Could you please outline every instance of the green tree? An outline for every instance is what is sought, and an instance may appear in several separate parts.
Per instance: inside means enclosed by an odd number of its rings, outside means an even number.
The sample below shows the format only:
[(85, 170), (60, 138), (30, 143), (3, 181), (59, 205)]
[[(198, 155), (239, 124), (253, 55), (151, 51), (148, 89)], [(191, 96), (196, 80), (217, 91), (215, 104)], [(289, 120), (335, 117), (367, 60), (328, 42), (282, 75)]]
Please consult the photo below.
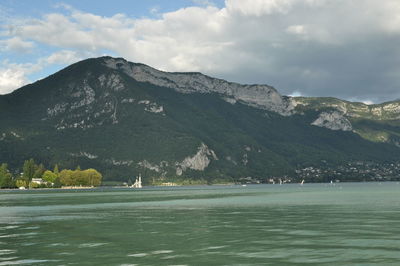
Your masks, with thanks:
[(72, 179), (75, 186), (86, 186), (87, 184), (83, 171), (76, 169), (78, 170), (73, 171), (72, 175)]
[(58, 178), (59, 175), (59, 169), (58, 164), (55, 164), (53, 172)]
[(72, 178), (73, 174), (74, 171), (65, 169), (61, 171), (59, 176), (59, 180), (61, 184), (61, 185), (66, 186), (71, 186), (75, 185), (74, 183), (73, 176)]
[(60, 182), (60, 177), (57, 177), (55, 181), (54, 182), (53, 187), (58, 188), (62, 187), (61, 180)]
[(35, 174), (36, 166), (36, 165), (33, 159), (32, 158), (30, 159), (25, 161), (23, 167), (23, 179), (29, 183), (29, 181), (31, 181)]
[(11, 188), (15, 187), (12, 176), (8, 169), (8, 165), (4, 163), (0, 165), (0, 188)]
[(33, 177), (34, 178), (42, 178), (43, 175), (46, 169), (45, 168), (43, 164), (41, 164), (37, 166), (35, 164), (35, 171)]
[(98, 171), (94, 169), (78, 170), (67, 170), (65, 169), (60, 172), (59, 179), (59, 183), (60, 181), (61, 185), (68, 186), (99, 186), (101, 183), (102, 179), (102, 175)]
[(30, 182), (29, 184), (29, 188), (38, 188), (41, 186), (39, 184), (34, 182)]
[(47, 170), (43, 173), (42, 178), (43, 180), (50, 183), (54, 183), (57, 178), (57, 175), (53, 172), (49, 170)]
[(16, 187), (27, 187), (28, 184), (26, 180), (22, 179), (17, 179), (16, 182)]
[(84, 174), (84, 177), (86, 181), (87, 185), (94, 186), (98, 186), (100, 185), (102, 180), (102, 176), (97, 170), (93, 169), (88, 169), (81, 172), (85, 173)]

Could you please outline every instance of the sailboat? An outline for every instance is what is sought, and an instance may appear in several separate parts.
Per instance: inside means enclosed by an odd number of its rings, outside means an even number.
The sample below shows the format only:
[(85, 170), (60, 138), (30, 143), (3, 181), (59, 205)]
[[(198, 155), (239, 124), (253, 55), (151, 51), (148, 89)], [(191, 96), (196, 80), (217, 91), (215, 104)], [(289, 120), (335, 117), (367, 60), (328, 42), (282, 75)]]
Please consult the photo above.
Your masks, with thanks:
[(139, 173), (139, 177), (136, 177), (135, 182), (131, 187), (134, 188), (142, 188), (142, 183), (141, 176)]
[(304, 183), (304, 179), (303, 179), (300, 184), (301, 185), (305, 184)]

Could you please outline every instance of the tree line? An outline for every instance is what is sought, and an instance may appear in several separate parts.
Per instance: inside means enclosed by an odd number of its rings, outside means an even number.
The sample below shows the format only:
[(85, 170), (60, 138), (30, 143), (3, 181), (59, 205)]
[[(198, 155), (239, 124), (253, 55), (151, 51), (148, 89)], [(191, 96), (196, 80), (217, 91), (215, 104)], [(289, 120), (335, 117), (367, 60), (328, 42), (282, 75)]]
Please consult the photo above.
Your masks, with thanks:
[(58, 188), (64, 186), (100, 186), (102, 179), (101, 173), (94, 169), (81, 170), (79, 166), (74, 170), (66, 169), (59, 171), (59, 167), (56, 163), (53, 170), (46, 169), (43, 164), (36, 164), (33, 158), (24, 162), (22, 169), (22, 173), (13, 175), (8, 168), (8, 164), (4, 163), (0, 164), (0, 188), (15, 188), (19, 187), (32, 188), (36, 188), (40, 187), (45, 188)]

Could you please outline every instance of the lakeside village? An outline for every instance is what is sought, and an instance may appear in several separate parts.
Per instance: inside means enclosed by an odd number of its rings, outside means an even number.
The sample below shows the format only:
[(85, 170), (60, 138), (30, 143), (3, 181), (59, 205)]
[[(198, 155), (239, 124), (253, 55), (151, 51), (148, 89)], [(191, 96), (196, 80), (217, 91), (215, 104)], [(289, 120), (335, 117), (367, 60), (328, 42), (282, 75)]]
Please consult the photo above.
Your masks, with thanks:
[(296, 169), (294, 177), (288, 175), (281, 177), (272, 177), (267, 179), (266, 182), (253, 178), (244, 178), (239, 181), (250, 183), (269, 183), (273, 184), (280, 183), (296, 183), (300, 182), (311, 183), (347, 182), (365, 182), (400, 181), (400, 162), (394, 163), (379, 163), (360, 161), (349, 162), (341, 165), (330, 165), (325, 161), (321, 161), (320, 165), (316, 166), (312, 166)]
[(81, 170), (79, 166), (74, 170), (64, 169), (60, 172), (56, 164), (53, 171), (45, 168), (43, 164), (36, 164), (33, 159), (24, 161), (23, 170), (18, 176), (13, 176), (9, 170), (8, 165), (4, 163), (0, 165), (0, 188), (17, 188), (21, 189), (32, 188), (86, 188), (100, 186), (102, 181), (102, 175), (96, 169), (89, 169)]
[[(295, 170), (295, 176), (288, 175), (264, 178), (248, 177), (241, 178), (235, 183), (240, 184), (258, 184), (265, 183), (269, 184), (302, 183), (346, 182), (385, 181), (400, 181), (400, 162), (396, 163), (392, 163), (380, 164), (369, 162), (356, 161), (337, 166), (328, 165), (324, 160), (319, 166), (311, 166)], [(102, 185), (102, 174), (95, 169), (89, 169), (81, 170), (79, 166), (74, 170), (68, 169), (59, 170), (57, 164), (52, 171), (47, 169), (41, 164), (36, 164), (34, 159), (24, 161), (23, 170), (19, 175), (14, 175), (9, 171), (7, 163), (0, 164), (0, 188), (18, 188), (22, 189), (29, 188), (90, 188)], [(134, 182), (124, 182), (123, 186), (127, 187), (138, 188), (142, 188), (142, 177), (139, 175)], [(187, 185), (194, 184), (199, 185), (204, 183), (194, 182), (182, 182), (178, 183), (172, 182), (154, 184), (158, 186), (168, 186)]]
[[(21, 189), (48, 188), (63, 188), (67, 189), (88, 188), (99, 187), (102, 183), (102, 175), (100, 172), (93, 168), (81, 170), (79, 166), (74, 170), (68, 169), (64, 169), (60, 171), (58, 165), (55, 165), (53, 170), (46, 169), (43, 164), (36, 164), (34, 160), (30, 159), (25, 161), (23, 165), (23, 172), (16, 176), (13, 176), (9, 170), (8, 165), (4, 163), (0, 164), (0, 189), (10, 189), (17, 188)], [(142, 188), (142, 179), (139, 174), (134, 183), (129, 185), (129, 187), (136, 188)]]

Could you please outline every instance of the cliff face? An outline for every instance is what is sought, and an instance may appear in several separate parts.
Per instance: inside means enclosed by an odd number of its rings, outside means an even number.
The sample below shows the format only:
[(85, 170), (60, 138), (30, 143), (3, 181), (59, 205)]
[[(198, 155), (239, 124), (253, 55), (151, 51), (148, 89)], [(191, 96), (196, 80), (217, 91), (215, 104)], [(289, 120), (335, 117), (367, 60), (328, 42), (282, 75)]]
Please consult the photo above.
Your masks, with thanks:
[(336, 111), (332, 111), (334, 112), (324, 112), (320, 113), (319, 117), (314, 121), (311, 124), (316, 126), (323, 127), (333, 130), (351, 131), (352, 130), (352, 126), (349, 120), (345, 118), (342, 114)]
[(139, 64), (134, 64), (122, 59), (106, 58), (103, 63), (109, 67), (116, 70), (121, 70), (129, 76), (140, 82), (147, 82), (157, 86), (171, 88), (182, 93), (215, 93), (219, 94), (227, 101), (233, 104), (239, 101), (251, 106), (271, 111), (276, 112), (282, 115), (290, 115), (294, 108), (291, 98), (281, 96), (273, 87), (265, 85), (243, 85), (236, 83), (228, 82), (224, 80), (209, 77), (200, 73), (173, 73), (160, 71), (145, 65)]

